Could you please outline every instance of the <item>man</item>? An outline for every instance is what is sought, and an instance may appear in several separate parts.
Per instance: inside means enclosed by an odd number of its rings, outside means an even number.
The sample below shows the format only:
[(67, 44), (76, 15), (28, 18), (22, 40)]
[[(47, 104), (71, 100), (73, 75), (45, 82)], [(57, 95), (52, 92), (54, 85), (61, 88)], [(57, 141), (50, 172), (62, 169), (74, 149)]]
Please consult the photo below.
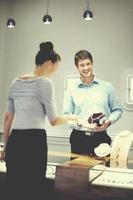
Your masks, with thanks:
[[(75, 54), (75, 64), (80, 75), (79, 79), (69, 88), (65, 91), (63, 109), (63, 114), (71, 114), (78, 115), (83, 121), (83, 125), (82, 123), (74, 126), (70, 136), (71, 150), (72, 153), (78, 153), (82, 154), (95, 155), (94, 151), (95, 147), (96, 147), (102, 143), (106, 143), (111, 144), (111, 139), (107, 133), (107, 128), (112, 124), (116, 122), (121, 116), (123, 111), (117, 98), (113, 87), (110, 83), (100, 79), (96, 78), (93, 72), (93, 59), (92, 54), (85, 50), (81, 50)], [(95, 128), (87, 129), (87, 123), (89, 128), (89, 123), (94, 123), (98, 124)], [(99, 116), (104, 117), (103, 123), (101, 125)], [(94, 119), (94, 116), (96, 116), (97, 120)], [(86, 119), (86, 125), (84, 122)]]

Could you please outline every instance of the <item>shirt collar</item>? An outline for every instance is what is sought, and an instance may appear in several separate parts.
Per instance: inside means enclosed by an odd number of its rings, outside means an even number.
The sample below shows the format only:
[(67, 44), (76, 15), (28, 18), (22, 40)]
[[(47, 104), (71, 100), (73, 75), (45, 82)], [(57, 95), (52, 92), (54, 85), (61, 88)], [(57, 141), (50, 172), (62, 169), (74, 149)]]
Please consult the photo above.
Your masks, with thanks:
[(85, 86), (89, 86), (95, 84), (99, 84), (100, 80), (94, 75), (94, 78), (92, 82), (88, 84), (83, 83), (80, 78), (80, 76), (76, 83), (77, 86), (80, 87)]

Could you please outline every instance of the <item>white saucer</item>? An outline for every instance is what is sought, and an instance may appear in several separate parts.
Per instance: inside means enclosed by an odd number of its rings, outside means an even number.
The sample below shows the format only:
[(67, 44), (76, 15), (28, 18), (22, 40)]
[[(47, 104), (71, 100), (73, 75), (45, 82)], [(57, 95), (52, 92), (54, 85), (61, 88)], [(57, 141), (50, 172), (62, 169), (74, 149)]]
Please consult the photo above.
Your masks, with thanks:
[(101, 143), (99, 146), (94, 149), (95, 154), (100, 157), (104, 157), (110, 154), (111, 152), (111, 148), (109, 144), (107, 143)]

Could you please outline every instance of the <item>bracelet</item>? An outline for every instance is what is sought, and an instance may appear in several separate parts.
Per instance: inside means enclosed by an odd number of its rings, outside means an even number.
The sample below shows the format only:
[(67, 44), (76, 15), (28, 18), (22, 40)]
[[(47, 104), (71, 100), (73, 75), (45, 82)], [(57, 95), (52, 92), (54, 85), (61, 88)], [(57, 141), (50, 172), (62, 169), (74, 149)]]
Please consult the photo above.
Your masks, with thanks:
[(79, 122), (77, 122), (77, 126), (81, 126), (83, 125)]

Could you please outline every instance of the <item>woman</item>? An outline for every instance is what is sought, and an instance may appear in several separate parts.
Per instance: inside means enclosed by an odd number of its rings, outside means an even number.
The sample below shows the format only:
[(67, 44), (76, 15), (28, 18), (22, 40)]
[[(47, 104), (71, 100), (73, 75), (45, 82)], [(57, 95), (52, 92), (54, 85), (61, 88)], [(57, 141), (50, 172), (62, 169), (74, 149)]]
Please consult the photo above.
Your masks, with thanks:
[(40, 43), (40, 49), (37, 54), (35, 60), (36, 66), (34, 70), (31, 74), (21, 76), (16, 78), (10, 86), (8, 102), (8, 108), (5, 114), (4, 123), (4, 148), (0, 159), (6, 161), (7, 173), (7, 182), (8, 196), (11, 199), (29, 199), (36, 199), (40, 200), (42, 194), (44, 190), (44, 186), (46, 169), (47, 157), (47, 141), (45, 127), (45, 120), (46, 116), (47, 116), (52, 126), (59, 125), (65, 123), (69, 120), (73, 120), (77, 122), (77, 117), (72, 115), (60, 117), (57, 115), (55, 102), (53, 82), (49, 78), (57, 69), (60, 62), (60, 57), (54, 50), (53, 44), (50, 42)]

